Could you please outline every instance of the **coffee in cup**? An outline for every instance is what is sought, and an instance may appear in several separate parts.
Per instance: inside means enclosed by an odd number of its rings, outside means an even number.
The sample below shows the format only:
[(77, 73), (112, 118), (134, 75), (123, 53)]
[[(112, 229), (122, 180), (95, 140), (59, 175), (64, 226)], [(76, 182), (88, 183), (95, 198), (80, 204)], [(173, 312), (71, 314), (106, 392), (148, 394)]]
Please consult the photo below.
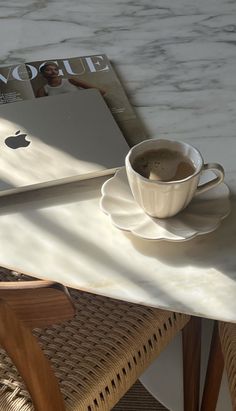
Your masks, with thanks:
[(132, 164), (134, 170), (141, 175), (146, 178), (150, 180), (169, 181), (174, 181), (181, 180), (186, 178), (194, 173), (195, 169), (194, 165), (191, 160), (186, 157), (180, 152), (166, 148), (159, 148), (161, 149), (149, 150), (139, 155), (135, 158)]
[[(147, 214), (153, 217), (164, 218), (174, 216), (187, 206), (194, 196), (204, 192), (216, 186), (222, 182), (224, 178), (224, 170), (222, 166), (216, 163), (204, 164), (201, 153), (193, 146), (184, 142), (171, 140), (157, 139), (150, 139), (142, 142), (133, 147), (127, 155), (125, 161), (128, 180), (134, 198)], [(207, 170), (212, 170), (216, 177), (199, 186), (200, 175)]]

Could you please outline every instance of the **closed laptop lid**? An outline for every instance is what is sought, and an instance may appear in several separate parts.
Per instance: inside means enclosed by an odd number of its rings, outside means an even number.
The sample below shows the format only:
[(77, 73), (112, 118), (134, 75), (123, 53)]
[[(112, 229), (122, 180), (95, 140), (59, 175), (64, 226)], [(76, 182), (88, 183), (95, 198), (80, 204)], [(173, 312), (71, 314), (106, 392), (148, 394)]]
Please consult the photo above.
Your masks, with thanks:
[(87, 89), (61, 95), (46, 97), (3, 105), (0, 106), (0, 190), (25, 187), (31, 185), (89, 173), (93, 176), (99, 175), (99, 171), (122, 166), (129, 147), (99, 91), (94, 89)]

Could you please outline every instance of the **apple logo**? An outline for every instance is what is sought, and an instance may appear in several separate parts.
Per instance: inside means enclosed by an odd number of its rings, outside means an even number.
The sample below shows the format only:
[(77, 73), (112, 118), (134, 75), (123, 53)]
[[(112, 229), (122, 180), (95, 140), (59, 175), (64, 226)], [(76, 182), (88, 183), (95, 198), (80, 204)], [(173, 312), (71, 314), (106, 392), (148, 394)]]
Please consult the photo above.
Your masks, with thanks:
[(28, 134), (20, 133), (20, 130), (18, 130), (15, 134), (15, 135), (7, 137), (5, 140), (5, 144), (10, 148), (15, 149), (22, 147), (27, 147), (30, 143), (30, 141), (28, 141), (25, 139), (27, 135)]

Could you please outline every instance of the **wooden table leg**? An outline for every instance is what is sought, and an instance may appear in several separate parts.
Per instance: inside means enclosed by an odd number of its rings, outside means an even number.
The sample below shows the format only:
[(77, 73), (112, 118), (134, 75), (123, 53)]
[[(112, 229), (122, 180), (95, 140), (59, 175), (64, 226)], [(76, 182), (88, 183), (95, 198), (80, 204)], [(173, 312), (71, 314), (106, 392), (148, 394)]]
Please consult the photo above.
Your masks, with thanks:
[(182, 333), (182, 340), (183, 362), (183, 376), (184, 398), (184, 411), (199, 411), (199, 402), (200, 380), (200, 371), (201, 349), (201, 319), (197, 317), (192, 317), (188, 324), (183, 328)]
[(220, 388), (223, 372), (224, 366), (224, 362), (219, 335), (217, 322), (215, 320), (210, 350), (206, 375), (203, 395), (201, 407), (201, 411), (215, 411), (217, 403)]

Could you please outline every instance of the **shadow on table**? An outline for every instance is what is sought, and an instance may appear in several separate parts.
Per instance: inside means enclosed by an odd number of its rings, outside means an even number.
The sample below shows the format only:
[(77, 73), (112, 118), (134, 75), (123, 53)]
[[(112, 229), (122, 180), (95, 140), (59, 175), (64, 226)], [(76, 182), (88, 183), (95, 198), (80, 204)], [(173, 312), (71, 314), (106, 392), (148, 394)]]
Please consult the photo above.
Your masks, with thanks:
[[(185, 275), (180, 274), (180, 282), (178, 285), (178, 290), (185, 287), (183, 291), (186, 296), (189, 283), (191, 287), (190, 293), (193, 297), (193, 307), (194, 305), (194, 299), (199, 301), (199, 307), (201, 307), (201, 301), (204, 301), (204, 306), (208, 304), (209, 310), (209, 318), (214, 318), (215, 308), (218, 316), (221, 311), (221, 295), (222, 301), (226, 301), (227, 297), (224, 285), (224, 278), (226, 284), (227, 294), (231, 285), (233, 291), (236, 285), (236, 197), (232, 199), (232, 207), (230, 215), (222, 221), (220, 227), (210, 234), (200, 236), (188, 241), (175, 243), (171, 242), (160, 242), (143, 240), (133, 236), (129, 233), (124, 234), (129, 238), (136, 250), (144, 255), (158, 260), (162, 263), (172, 267), (176, 267), (176, 271), (173, 281), (178, 282), (178, 271), (182, 266), (185, 271)], [(227, 312), (228, 318), (234, 318), (233, 309), (233, 296), (228, 294), (229, 302), (229, 307), (226, 307), (224, 302), (222, 308), (222, 316)], [(179, 311), (190, 312), (187, 306), (182, 306), (182, 302), (179, 300)], [(194, 270), (195, 266), (202, 270), (202, 274)], [(170, 272), (167, 282), (172, 282)], [(200, 316), (204, 314), (196, 311)], [(188, 276), (192, 277), (188, 282)], [(174, 297), (172, 288), (172, 297)], [(185, 269), (189, 268), (189, 272)]]
[[(48, 189), (36, 190), (23, 194), (21, 193), (1, 198), (0, 203), (0, 216), (9, 215), (19, 212), (24, 220), (20, 230), (13, 226), (17, 242), (13, 241), (13, 236), (11, 230), (5, 230), (2, 235), (6, 244), (9, 244), (11, 255), (16, 255), (19, 251), (17, 247), (18, 242), (25, 242), (29, 241), (31, 231), (38, 227), (42, 233), (49, 233), (51, 241), (49, 247), (45, 247), (44, 262), (51, 264), (51, 248), (55, 241), (60, 243), (64, 248), (64, 252), (71, 256), (66, 259), (66, 275), (63, 276), (64, 285), (79, 287), (79, 284), (88, 283), (87, 291), (120, 299), (123, 291), (123, 299), (131, 301), (135, 303), (144, 303), (144, 295), (150, 296), (155, 299), (156, 292), (153, 288), (152, 284), (146, 281), (142, 271), (137, 272), (136, 268), (126, 264), (121, 258), (117, 259), (115, 254), (111, 254), (101, 243), (100, 238), (96, 238), (96, 227), (94, 227), (95, 235), (93, 238), (86, 236), (86, 232), (74, 232), (70, 230), (69, 225), (63, 223), (64, 219), (68, 219), (69, 215), (62, 216), (61, 220), (56, 220), (47, 216), (42, 214), (41, 210), (46, 207), (54, 206), (58, 204), (66, 204), (81, 200), (82, 201), (100, 196), (101, 181), (99, 185), (97, 179), (89, 180), (89, 185), (86, 181), (75, 184), (70, 187), (67, 185)], [(29, 258), (34, 260), (36, 266), (41, 266), (40, 260), (41, 256), (38, 249), (37, 242), (34, 244), (32, 239), (21, 251), (21, 259), (27, 261)], [(86, 259), (87, 256), (89, 261), (94, 261), (98, 268), (96, 278), (90, 276), (89, 268), (79, 271), (78, 254)], [(163, 301), (169, 300), (168, 292), (160, 287), (159, 292)], [(111, 277), (104, 275), (103, 270), (108, 271), (115, 272), (116, 281)], [(39, 268), (37, 272), (30, 273), (41, 278), (46, 278)], [(60, 261), (61, 256), (54, 250), (54, 258), (58, 261)], [(127, 288), (127, 294), (129, 288), (137, 290), (131, 295), (126, 294), (126, 286)], [(181, 302), (181, 306), (185, 312), (189, 312), (189, 308)], [(19, 271), (24, 270), (20, 267), (15, 267), (11, 266), (10, 268)], [(53, 280), (54, 270), (54, 265), (52, 261), (51, 274)], [(27, 232), (25, 237), (21, 230)], [(138, 298), (141, 292), (143, 298)], [(57, 269), (55, 266), (55, 274)]]
[(155, 258), (169, 265), (178, 267), (185, 266), (197, 266), (209, 268), (210, 267), (215, 268), (223, 273), (227, 273), (232, 279), (236, 279), (236, 197), (231, 199), (231, 213), (223, 220), (218, 228), (214, 232), (207, 234), (198, 236), (188, 241), (178, 242), (144, 240), (134, 236), (129, 233), (124, 233), (128, 237), (137, 251), (147, 256)]
[[(40, 213), (40, 209), (52, 205), (73, 202), (79, 199), (84, 200), (88, 198), (94, 198), (98, 196), (98, 186), (95, 180), (93, 185), (90, 179), (89, 189), (86, 182), (80, 183), (80, 191), (75, 184), (71, 190), (68, 186), (63, 188), (45, 191), (42, 197), (43, 192), (28, 193), (28, 197), (19, 195), (10, 198), (2, 198), (0, 202), (0, 214), (9, 214), (23, 210), (25, 217), (31, 224), (39, 226), (42, 230), (47, 231), (62, 242), (72, 250), (75, 256), (78, 251), (83, 255), (94, 259), (100, 268), (101, 277), (97, 276), (97, 281), (91, 283), (91, 291), (100, 294), (115, 297), (116, 286), (112, 277), (106, 279), (108, 284), (99, 282), (100, 278), (104, 278), (101, 267), (106, 267), (106, 271), (116, 272), (117, 280), (118, 299), (126, 283), (137, 290), (127, 296), (124, 289), (124, 298), (137, 303), (145, 303), (145, 294), (149, 300), (158, 299), (158, 307), (166, 309), (169, 301), (176, 301), (179, 311), (192, 312), (191, 304), (182, 303), (180, 296), (169, 291), (168, 286), (165, 290), (161, 284), (153, 288), (152, 282), (146, 279), (144, 271), (133, 268), (131, 263), (128, 268), (126, 263), (110, 254), (99, 241), (72, 232), (63, 226), (47, 218)], [(139, 253), (157, 260), (169, 266), (178, 268), (195, 267), (210, 269), (215, 269), (232, 280), (236, 280), (236, 267), (235, 258), (236, 246), (235, 242), (236, 236), (236, 198), (232, 198), (232, 210), (230, 215), (223, 221), (218, 229), (211, 234), (200, 236), (188, 241), (175, 243), (151, 241), (138, 238), (129, 233), (122, 232), (128, 239)], [(71, 279), (75, 273), (76, 264), (68, 267), (68, 282), (70, 278), (70, 270), (74, 269)], [(214, 281), (214, 274), (209, 276), (209, 280), (205, 275), (204, 281)], [(82, 277), (87, 274), (82, 272), (77, 275)], [(119, 279), (123, 285), (119, 290)], [(37, 256), (38, 250), (32, 248)]]
[(30, 190), (25, 192), (21, 192), (0, 197), (0, 215), (2, 215), (29, 210), (38, 210), (55, 205), (72, 203), (76, 201), (83, 201), (100, 196), (101, 186), (111, 175), (103, 176), (92, 178), (87, 178), (69, 183), (64, 183), (43, 188), (34, 187)]

